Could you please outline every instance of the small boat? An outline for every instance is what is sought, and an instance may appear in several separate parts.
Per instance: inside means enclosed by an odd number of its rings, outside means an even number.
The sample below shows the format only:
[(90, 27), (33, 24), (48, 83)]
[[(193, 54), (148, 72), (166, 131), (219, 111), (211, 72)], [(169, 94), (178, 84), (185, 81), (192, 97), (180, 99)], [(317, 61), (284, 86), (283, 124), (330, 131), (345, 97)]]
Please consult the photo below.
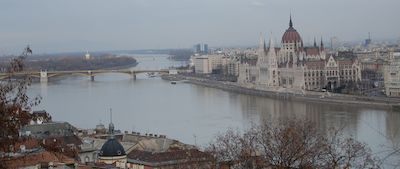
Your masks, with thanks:
[(151, 72), (153, 73), (147, 73), (148, 77), (152, 78), (157, 76), (154, 74), (156, 73)]
[(175, 81), (171, 81), (171, 84), (175, 84), (174, 85), (178, 83)]

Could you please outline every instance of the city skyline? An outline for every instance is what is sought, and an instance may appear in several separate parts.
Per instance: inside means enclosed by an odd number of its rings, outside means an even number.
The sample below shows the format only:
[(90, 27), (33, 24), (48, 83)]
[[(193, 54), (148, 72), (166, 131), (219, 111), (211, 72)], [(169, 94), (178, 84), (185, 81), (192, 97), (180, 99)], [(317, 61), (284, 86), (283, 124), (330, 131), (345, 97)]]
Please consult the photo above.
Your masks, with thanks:
[(3, 23), (0, 29), (0, 54), (18, 54), (25, 45), (30, 44), (36, 53), (118, 50), (151, 49), (180, 48), (190, 48), (194, 44), (201, 42), (207, 43), (211, 46), (251, 46), (256, 45), (260, 32), (268, 36), (272, 34), (274, 38), (280, 37), (287, 26), (290, 12), (292, 14), (294, 26), (300, 33), (305, 43), (311, 43), (316, 38), (323, 37), (326, 42), (329, 38), (335, 36), (344, 41), (361, 41), (367, 37), (370, 31), (373, 39), (398, 39), (400, 35), (398, 30), (399, 24), (396, 20), (396, 6), (400, 5), (399, 1), (393, 0), (367, 2), (359, 0), (345, 1), (321, 1), (313, 0), (301, 2), (286, 0), (282, 1), (272, 0), (258, 0), (246, 1), (242, 0), (196, 1), (184, 1), (174, 0), (166, 2), (155, 0), (142, 0), (110, 2), (106, 1), (61, 1), (57, 2), (43, 0), (34, 2), (16, 1), (0, 1), (0, 19)]

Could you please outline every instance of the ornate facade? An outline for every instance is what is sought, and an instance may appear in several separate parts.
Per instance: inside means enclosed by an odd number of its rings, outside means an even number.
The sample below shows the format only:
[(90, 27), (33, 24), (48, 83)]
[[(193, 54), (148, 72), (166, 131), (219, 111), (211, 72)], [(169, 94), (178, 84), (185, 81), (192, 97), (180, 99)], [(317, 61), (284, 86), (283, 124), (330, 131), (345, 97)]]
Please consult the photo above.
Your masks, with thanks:
[(356, 58), (340, 58), (332, 56), (327, 57), (322, 40), (318, 47), (314, 38), (314, 45), (310, 47), (304, 47), (303, 42), (300, 35), (293, 26), (292, 20), (290, 17), (289, 27), (285, 32), (282, 37), (280, 48), (275, 48), (271, 37), (268, 48), (266, 46), (265, 41), (261, 35), (257, 59), (241, 61), (239, 68), (239, 72), (238, 83), (244, 86), (261, 89), (277, 89), (282, 88), (298, 90), (311, 90), (320, 91), (324, 88), (329, 89), (333, 89), (339, 87), (341, 83), (351, 81), (356, 82), (361, 80), (361, 75), (360, 64)]

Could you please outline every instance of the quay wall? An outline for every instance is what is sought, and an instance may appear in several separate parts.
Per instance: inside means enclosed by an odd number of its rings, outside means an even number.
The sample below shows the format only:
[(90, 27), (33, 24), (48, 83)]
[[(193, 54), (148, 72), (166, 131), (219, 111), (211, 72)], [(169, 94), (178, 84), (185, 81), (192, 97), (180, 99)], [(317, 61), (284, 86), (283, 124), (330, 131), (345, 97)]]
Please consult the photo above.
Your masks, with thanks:
[(201, 78), (182, 75), (163, 75), (161, 79), (167, 80), (194, 84), (223, 90), (233, 92), (244, 94), (277, 99), (296, 101), (303, 101), (317, 103), (324, 103), (340, 105), (357, 106), (368, 107), (373, 108), (390, 109), (399, 110), (400, 106), (400, 98), (375, 97), (359, 96), (342, 94), (332, 93), (327, 94), (322, 92), (306, 91), (303, 93), (289, 91), (285, 91), (271, 90), (270, 91), (262, 90), (240, 86), (238, 83), (212, 80)]

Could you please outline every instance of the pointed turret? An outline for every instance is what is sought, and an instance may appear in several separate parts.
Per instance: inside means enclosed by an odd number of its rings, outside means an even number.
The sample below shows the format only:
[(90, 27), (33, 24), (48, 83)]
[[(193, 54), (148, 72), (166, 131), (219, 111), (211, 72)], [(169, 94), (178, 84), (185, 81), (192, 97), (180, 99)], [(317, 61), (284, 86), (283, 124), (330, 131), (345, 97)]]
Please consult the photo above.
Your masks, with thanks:
[(315, 36), (314, 39), (314, 47), (317, 47), (316, 40)]
[(112, 122), (112, 109), (110, 109), (110, 119), (109, 130), (109, 134), (112, 139), (114, 136), (114, 124)]
[(267, 55), (267, 56), (269, 60), (269, 64), (276, 64), (273, 62), (276, 62), (276, 54), (275, 50), (274, 43), (272, 36), (271, 35), (269, 42), (269, 49)]
[(276, 53), (274, 45), (274, 43), (272, 35), (271, 36), (269, 40), (269, 47), (267, 55), (268, 63), (268, 78), (266, 82), (268, 86), (276, 86), (277, 82), (278, 82), (278, 78), (277, 74), (278, 70), (277, 71), (278, 66)]
[(265, 55), (266, 49), (265, 39), (264, 38), (262, 33), (260, 33), (260, 38), (259, 47), (258, 51), (259, 49), (258, 53), (260, 57), (261, 56)]
[(274, 44), (272, 36), (271, 35), (269, 42), (269, 51), (273, 51), (271, 50), (275, 51)]
[(290, 15), (289, 27), (292, 28), (293, 26), (293, 24), (291, 14)]
[(324, 50), (324, 46), (322, 37), (321, 36), (320, 49), (322, 52)]

